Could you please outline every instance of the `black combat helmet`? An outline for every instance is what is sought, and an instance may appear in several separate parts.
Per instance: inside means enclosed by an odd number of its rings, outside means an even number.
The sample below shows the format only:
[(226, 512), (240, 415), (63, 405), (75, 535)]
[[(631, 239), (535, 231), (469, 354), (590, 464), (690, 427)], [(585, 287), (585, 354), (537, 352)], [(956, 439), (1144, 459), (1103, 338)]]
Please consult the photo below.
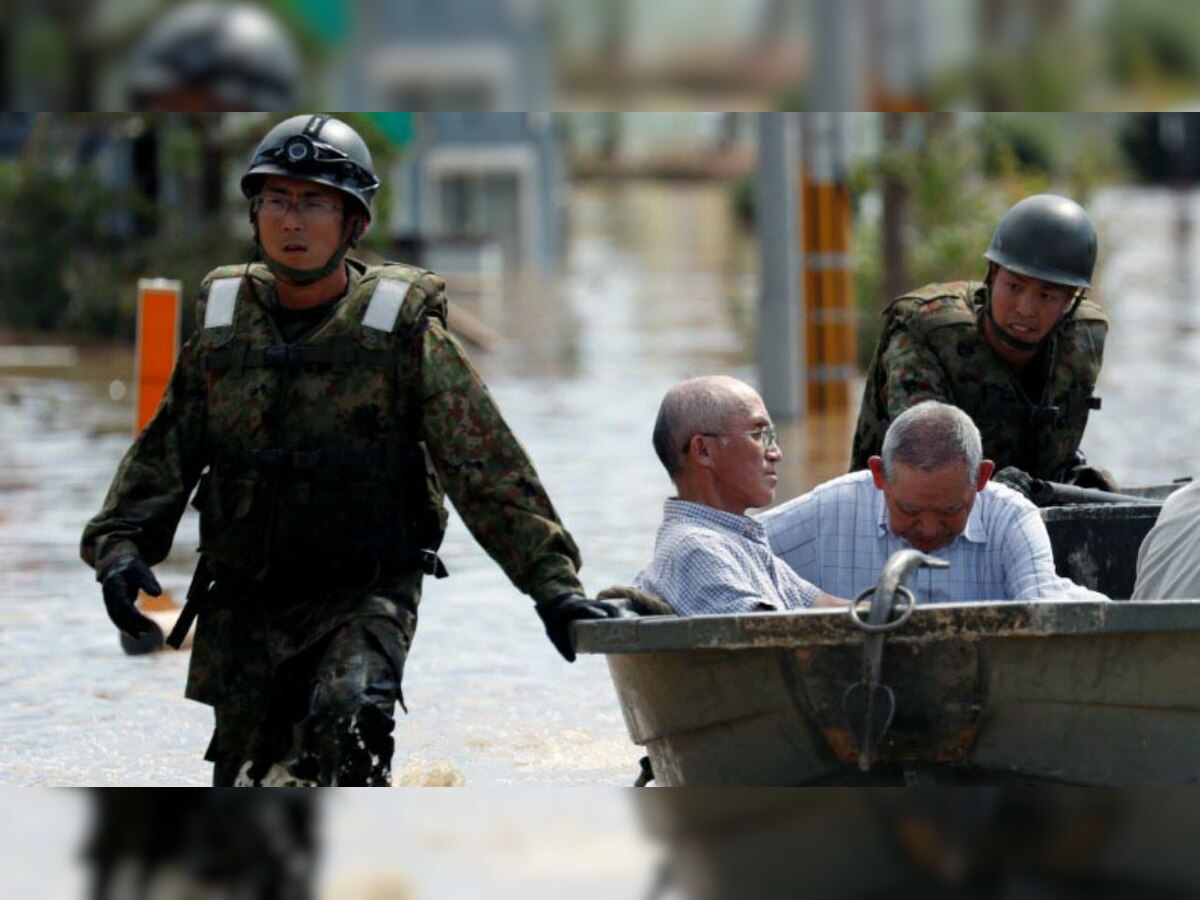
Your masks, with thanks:
[(372, 158), (367, 145), (356, 131), (341, 120), (325, 115), (298, 115), (284, 120), (269, 131), (260, 143), (241, 181), (242, 193), (251, 200), (261, 192), (263, 182), (268, 175), (282, 175), (322, 184), (338, 189), (357, 201), (364, 216), (369, 220), (372, 199), (381, 184), (374, 172)]
[(133, 51), (127, 73), (127, 93), (134, 109), (143, 109), (185, 90), (205, 91), (215, 108), (246, 110), (285, 110), (294, 105), (300, 80), (301, 62), (293, 40), (274, 16), (248, 3), (232, 4), (199, 0), (177, 6), (157, 21)]
[(1097, 234), (1090, 216), (1080, 205), (1065, 197), (1049, 194), (1037, 194), (1021, 200), (1006, 213), (999, 223), (984, 256), (990, 261), (1013, 272), (1055, 284), (1089, 290), (1097, 252)]

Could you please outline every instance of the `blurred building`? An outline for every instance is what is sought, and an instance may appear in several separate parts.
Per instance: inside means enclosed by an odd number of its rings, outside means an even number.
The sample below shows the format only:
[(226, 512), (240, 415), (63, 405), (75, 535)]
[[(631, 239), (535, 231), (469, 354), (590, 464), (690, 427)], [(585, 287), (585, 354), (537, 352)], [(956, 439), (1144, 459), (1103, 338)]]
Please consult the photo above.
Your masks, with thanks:
[(392, 230), (397, 239), (413, 238), (427, 249), (422, 261), (432, 267), (454, 271), (475, 266), (494, 270), (496, 264), (545, 271), (556, 265), (563, 251), (565, 174), (556, 119), (549, 113), (493, 112), (414, 112), (414, 136), (409, 151), (388, 180), (392, 187)]
[(335, 108), (410, 110), (405, 157), (389, 175), (391, 235), (423, 264), (446, 271), (496, 276), (498, 268), (546, 270), (556, 264), (562, 252), (564, 174), (557, 130), (550, 115), (506, 110), (538, 110), (552, 105), (546, 40), (537, 4), (486, 0), (444, 0), (436, 5), (410, 0), (370, 1), (346, 9), (347, 45), (331, 54), (325, 86)]
[(804, 39), (809, 4), (782, 0), (743, 0), (737, 3), (697, 2), (693, 0), (663, 0), (650, 4), (619, 0), (596, 4), (583, 0), (563, 0), (553, 6), (556, 60), (568, 105), (578, 109), (730, 109), (745, 110), (777, 108), (782, 97), (794, 97), (809, 67), (809, 50)]
[[(651, 4), (622, 0), (444, 0), (436, 4), (400, 0), (248, 0), (277, 17), (300, 44), (309, 103), (337, 109), (480, 110), (548, 109), (835, 110), (989, 109), (993, 110), (1144, 109), (1193, 105), (1200, 64), (1200, 14), (1192, 5), (1170, 0), (986, 0), (971, 5), (952, 0), (738, 0), (659, 0)], [(120, 70), (149, 24), (178, 5), (177, 0), (8, 0), (0, 5), (0, 93), (9, 109), (90, 110), (121, 108)]]
[(537, 5), (529, 2), (482, 0), (443, 0), (435, 5), (415, 0), (361, 0), (348, 16), (349, 43), (335, 58), (329, 74), (329, 93), (361, 109), (445, 110), (485, 111), (546, 108), (550, 106), (550, 79), (547, 43)]
[(725, 178), (748, 173), (753, 169), (756, 143), (756, 114), (745, 112), (641, 112), (577, 112), (568, 114), (571, 160), (575, 173), (584, 176), (652, 176), (673, 178)]

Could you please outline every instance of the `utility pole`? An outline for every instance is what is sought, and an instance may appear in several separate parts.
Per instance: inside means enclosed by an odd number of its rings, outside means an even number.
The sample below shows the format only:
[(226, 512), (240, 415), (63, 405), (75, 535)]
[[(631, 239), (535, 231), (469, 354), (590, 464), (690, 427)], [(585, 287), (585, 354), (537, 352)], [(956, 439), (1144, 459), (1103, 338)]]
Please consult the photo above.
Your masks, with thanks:
[(758, 114), (757, 203), (757, 227), (760, 258), (760, 283), (758, 339), (761, 395), (770, 414), (777, 421), (804, 415), (807, 400), (804, 380), (802, 330), (803, 288), (799, 276), (799, 258), (801, 247), (797, 210), (798, 122), (796, 113), (774, 112)]
[(805, 300), (807, 410), (818, 412), (847, 411), (850, 401), (850, 383), (857, 373), (855, 323), (850, 256), (852, 214), (848, 178), (850, 113), (839, 111), (859, 108), (864, 94), (857, 62), (860, 58), (866, 21), (863, 0), (815, 0), (814, 19), (817, 53), (812, 112), (801, 113), (801, 157), (803, 161), (801, 236), (803, 251), (801, 275)]

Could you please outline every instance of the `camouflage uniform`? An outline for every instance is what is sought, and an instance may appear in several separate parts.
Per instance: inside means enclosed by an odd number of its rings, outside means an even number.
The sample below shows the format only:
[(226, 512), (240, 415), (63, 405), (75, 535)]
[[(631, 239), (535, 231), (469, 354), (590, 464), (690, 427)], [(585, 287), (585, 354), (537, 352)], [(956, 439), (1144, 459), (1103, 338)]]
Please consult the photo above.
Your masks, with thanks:
[(1073, 463), (1091, 410), (1101, 403), (1093, 394), (1101, 366), (1108, 321), (1100, 307), (1085, 298), (1020, 377), (991, 347), (981, 328), (987, 286), (975, 281), (928, 285), (893, 301), (884, 311), (885, 321), (867, 377), (852, 449), (851, 471), (866, 468), (868, 457), (879, 454), (888, 424), (905, 409), (930, 398), (954, 404), (970, 414), (982, 433), (984, 456), (995, 461), (998, 469), (1013, 465), (1040, 479), (1062, 480)]
[[(92, 885), (88, 896), (94, 900), (146, 900), (153, 897), (252, 897), (256, 900), (307, 900), (315, 895), (315, 873), (318, 851), (318, 820), (317, 795), (303, 791), (269, 792), (138, 790), (110, 788), (91, 790), (93, 821), (83, 855), (92, 865)], [(175, 889), (162, 887), (168, 879)]]
[(519, 588), (540, 603), (580, 589), (578, 549), (560, 522), (529, 460), (456, 340), (446, 332), (444, 282), (434, 273), (399, 265), (371, 268), (349, 261), (349, 290), (324, 322), (292, 344), (285, 344), (270, 310), (276, 305), (273, 275), (261, 264), (214, 269), (203, 282), (197, 316), (199, 330), (185, 343), (160, 408), (121, 463), (102, 509), (84, 530), (81, 556), (100, 571), (119, 554), (137, 554), (150, 566), (164, 559), (191, 491), (201, 515), (202, 570), (194, 589), (199, 609), (186, 696), (217, 708), (217, 728), (206, 758), (218, 764), (218, 783), (226, 783), (238, 761), (279, 759), (295, 725), (319, 732), (322, 723), (303, 720), (309, 697), (296, 686), (329, 648), (344, 661), (366, 656), (389, 663), (362, 668), (359, 687), (388, 717), (374, 724), (389, 733), (405, 657), (415, 629), (422, 575), (441, 566), (434, 555), (445, 526), (442, 484), (468, 528)]

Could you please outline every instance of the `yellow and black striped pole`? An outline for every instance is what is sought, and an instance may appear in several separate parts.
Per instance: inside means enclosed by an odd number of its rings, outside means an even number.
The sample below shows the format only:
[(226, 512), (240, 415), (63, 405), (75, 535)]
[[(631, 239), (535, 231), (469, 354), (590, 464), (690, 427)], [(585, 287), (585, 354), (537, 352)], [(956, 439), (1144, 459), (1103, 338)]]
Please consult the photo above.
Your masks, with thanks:
[(809, 112), (802, 115), (801, 265), (805, 313), (804, 317), (807, 407), (811, 412), (844, 411), (849, 407), (851, 383), (856, 373), (856, 324), (851, 263), (852, 209), (847, 174), (848, 143), (845, 113)]

